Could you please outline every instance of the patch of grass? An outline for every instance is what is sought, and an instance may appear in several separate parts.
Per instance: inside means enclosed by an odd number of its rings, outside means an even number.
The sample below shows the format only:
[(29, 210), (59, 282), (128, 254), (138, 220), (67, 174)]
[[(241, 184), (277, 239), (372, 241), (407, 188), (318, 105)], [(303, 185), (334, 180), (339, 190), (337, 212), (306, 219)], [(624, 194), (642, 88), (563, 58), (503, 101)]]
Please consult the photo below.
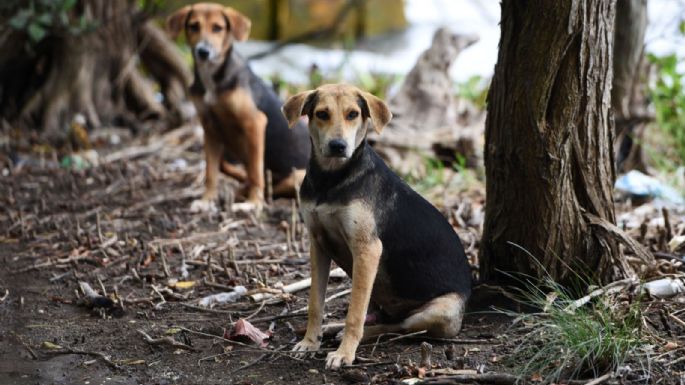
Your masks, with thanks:
[[(514, 364), (519, 370), (522, 378), (535, 380), (544, 383), (557, 383), (576, 378), (596, 378), (607, 372), (619, 370), (629, 358), (638, 357), (641, 348), (647, 343), (642, 334), (642, 316), (640, 306), (640, 297), (625, 293), (599, 296), (581, 307), (570, 306), (575, 301), (570, 291), (549, 278), (539, 281), (529, 278), (523, 279), (515, 278), (525, 285), (519, 291), (522, 302), (542, 311), (537, 313), (524, 314), (502, 311), (510, 316), (516, 317), (514, 329), (523, 333), (520, 339), (520, 343), (511, 356), (519, 362)], [(587, 284), (586, 279), (579, 280)]]

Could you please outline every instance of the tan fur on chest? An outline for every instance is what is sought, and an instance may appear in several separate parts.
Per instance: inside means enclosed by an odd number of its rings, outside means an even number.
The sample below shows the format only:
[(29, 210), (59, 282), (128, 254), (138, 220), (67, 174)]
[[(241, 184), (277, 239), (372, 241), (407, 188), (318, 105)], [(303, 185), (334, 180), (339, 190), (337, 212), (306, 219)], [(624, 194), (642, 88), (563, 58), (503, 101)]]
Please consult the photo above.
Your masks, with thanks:
[(310, 201), (303, 201), (302, 206), (303, 219), (308, 228), (313, 241), (317, 243), (323, 250), (327, 254), (351, 276), (354, 255), (353, 251), (376, 239), (376, 227), (373, 212), (363, 201), (354, 201), (346, 205), (324, 204), (317, 205)]

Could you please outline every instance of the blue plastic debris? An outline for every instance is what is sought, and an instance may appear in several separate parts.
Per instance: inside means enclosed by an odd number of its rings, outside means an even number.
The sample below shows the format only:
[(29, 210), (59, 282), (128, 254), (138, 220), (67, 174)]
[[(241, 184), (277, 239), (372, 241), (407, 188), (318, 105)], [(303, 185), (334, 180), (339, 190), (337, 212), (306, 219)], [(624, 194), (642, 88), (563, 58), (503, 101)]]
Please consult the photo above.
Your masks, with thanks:
[(644, 198), (657, 198), (662, 200), (666, 203), (681, 205), (685, 204), (685, 199), (681, 193), (672, 187), (665, 184), (657, 179), (635, 170), (631, 170), (617, 179), (615, 183), (615, 189), (633, 196)]

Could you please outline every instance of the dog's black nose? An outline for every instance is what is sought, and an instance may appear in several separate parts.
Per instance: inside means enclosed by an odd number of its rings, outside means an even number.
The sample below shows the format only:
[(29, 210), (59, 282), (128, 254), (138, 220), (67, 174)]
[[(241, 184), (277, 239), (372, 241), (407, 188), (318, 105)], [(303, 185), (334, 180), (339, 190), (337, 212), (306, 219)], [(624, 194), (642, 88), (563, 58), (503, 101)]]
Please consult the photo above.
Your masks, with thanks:
[(210, 53), (208, 49), (203, 47), (199, 47), (196, 51), (197, 55), (199, 58), (204, 60), (208, 58)]
[(344, 155), (347, 145), (345, 141), (340, 139), (334, 139), (329, 142), (329, 150), (332, 156), (333, 155)]

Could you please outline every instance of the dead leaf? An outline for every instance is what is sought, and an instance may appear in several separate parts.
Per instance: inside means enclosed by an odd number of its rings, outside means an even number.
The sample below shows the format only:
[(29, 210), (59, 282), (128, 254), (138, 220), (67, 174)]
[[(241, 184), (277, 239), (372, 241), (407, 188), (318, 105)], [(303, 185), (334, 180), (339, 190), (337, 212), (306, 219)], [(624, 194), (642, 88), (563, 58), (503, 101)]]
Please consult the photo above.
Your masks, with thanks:
[(677, 343), (672, 341), (668, 341), (664, 346), (664, 349), (668, 351), (671, 351), (676, 349), (679, 347)]
[(166, 336), (167, 335), (174, 335), (182, 331), (182, 329), (178, 328), (170, 328), (165, 331)]
[(244, 319), (239, 319), (233, 327), (228, 337), (224, 336), (226, 338), (233, 340), (244, 342), (252, 342), (262, 347), (266, 347), (268, 344), (267, 340), (271, 338), (271, 333), (265, 333)]
[(154, 256), (152, 254), (148, 254), (144, 260), (140, 265), (142, 267), (148, 267), (153, 260), (154, 260)]
[(531, 381), (534, 382), (542, 382), (543, 379), (541, 374), (536, 372), (537, 373), (533, 373), (533, 375), (531, 377)]
[(47, 349), (56, 350), (64, 348), (61, 346), (48, 341), (44, 341), (41, 345), (42, 348)]
[(174, 288), (179, 289), (188, 289), (193, 287), (196, 283), (196, 281), (178, 281), (174, 286)]

